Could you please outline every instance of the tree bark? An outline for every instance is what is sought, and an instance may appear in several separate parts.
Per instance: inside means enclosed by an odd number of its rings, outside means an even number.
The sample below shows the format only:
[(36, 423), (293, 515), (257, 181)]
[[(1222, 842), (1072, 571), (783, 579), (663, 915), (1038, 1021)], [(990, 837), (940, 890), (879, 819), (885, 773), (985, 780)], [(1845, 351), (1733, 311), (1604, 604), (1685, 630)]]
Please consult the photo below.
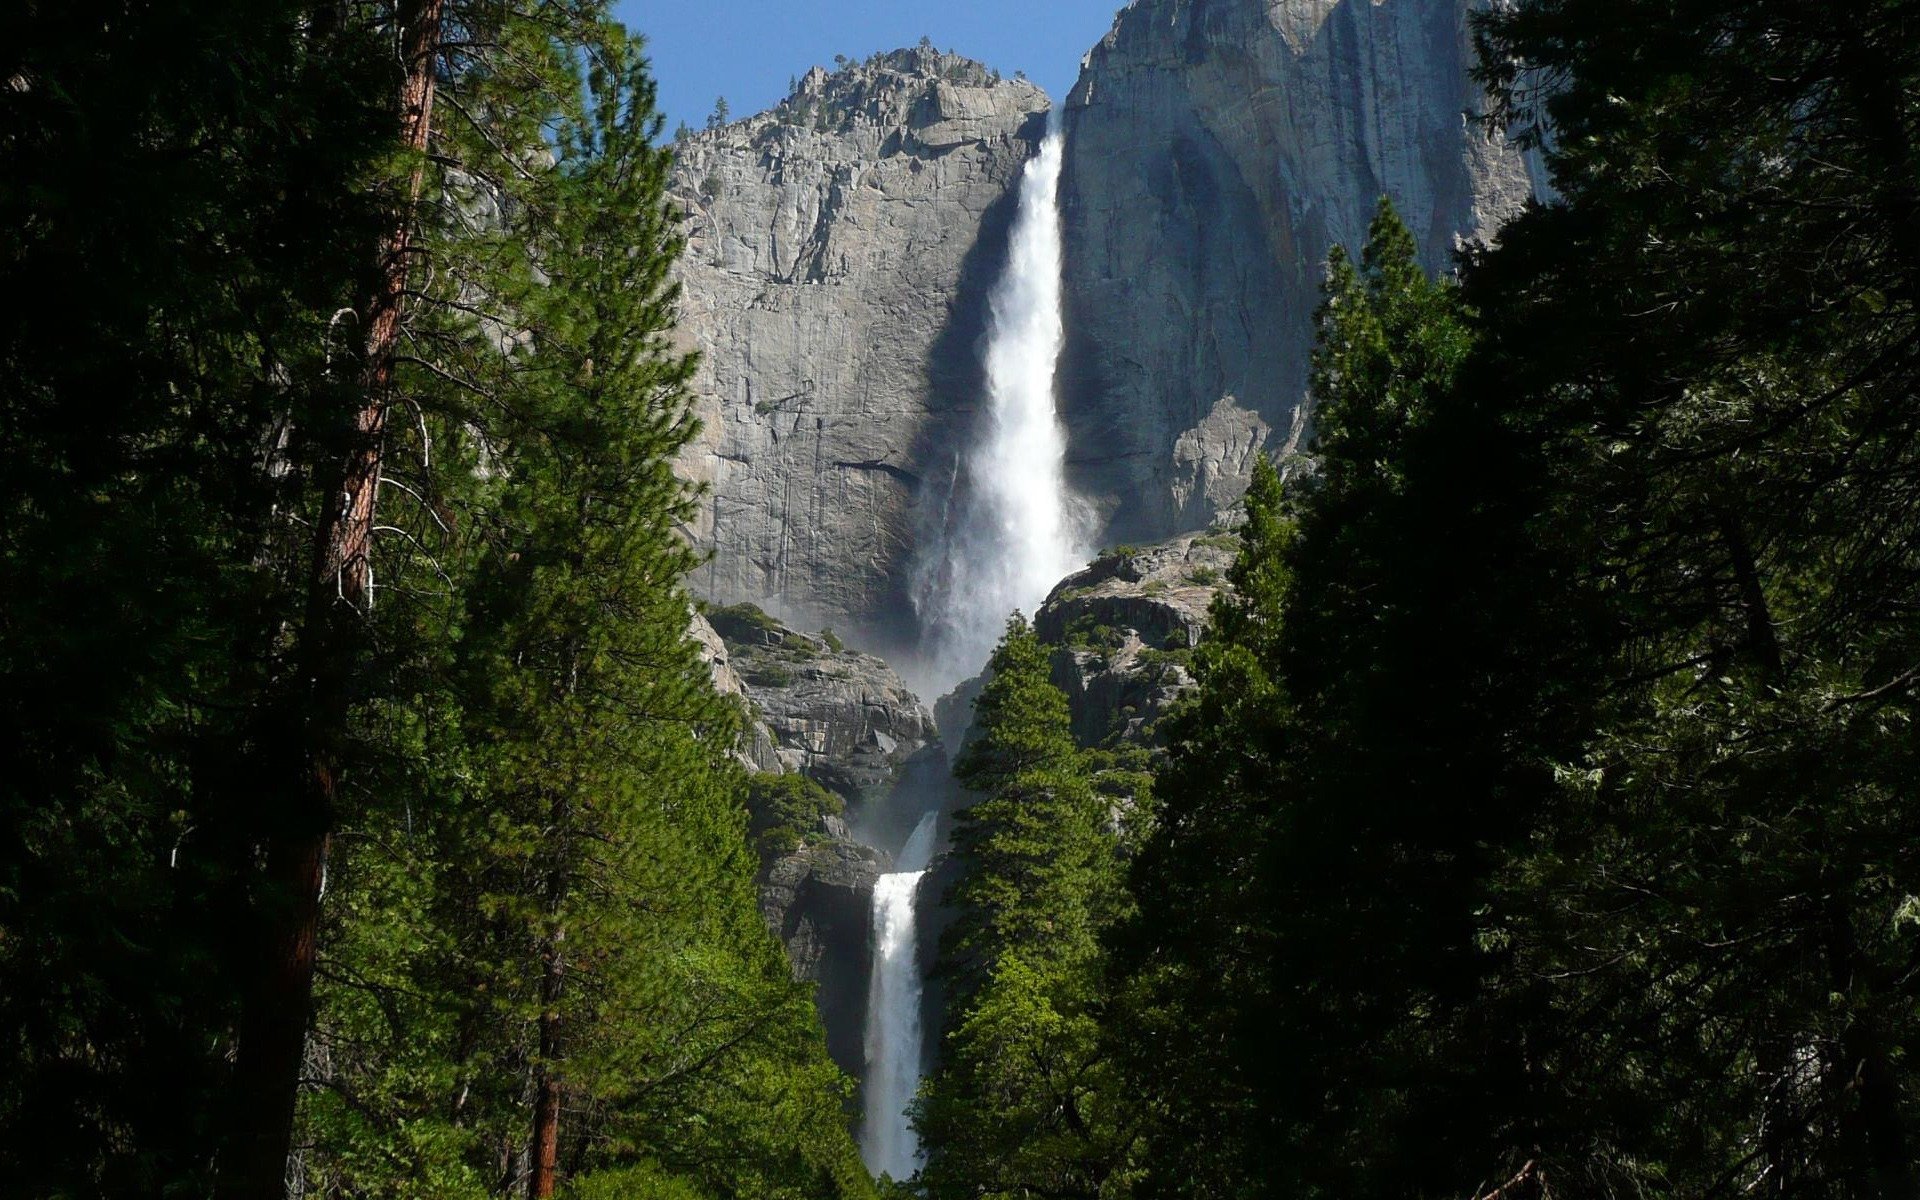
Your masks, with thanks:
[(554, 1195), (558, 1176), (558, 1140), (562, 1090), (556, 1067), (560, 1055), (558, 1002), (564, 978), (564, 965), (561, 955), (562, 934), (556, 931), (546, 944), (541, 993), (542, 1003), (539, 1030), (539, 1059), (535, 1073), (535, 1097), (529, 1194), (535, 1200), (547, 1200)]
[[(1870, 1014), (1858, 1009), (1850, 1013), (1837, 1046), (1838, 1055), (1829, 1069), (1839, 1115), (1840, 1136), (1847, 1155), (1852, 1195), (1890, 1200), (1912, 1200), (1920, 1191), (1920, 1180), (1916, 1180), (1912, 1154), (1901, 1118), (1899, 1086), (1883, 1040)], [(1832, 993), (1854, 999), (1871, 986), (1864, 973), (1851, 913), (1837, 881), (1826, 903), (1826, 945)]]
[(1769, 686), (1780, 683), (1783, 668), (1783, 657), (1766, 596), (1765, 588), (1752, 548), (1737, 519), (1728, 510), (1719, 512), (1720, 528), (1727, 547), (1740, 597), (1740, 603), (1746, 626), (1746, 650)]
[(541, 944), (541, 1007), (535, 1075), (535, 1100), (531, 1144), (531, 1169), (529, 1187), (530, 1200), (547, 1200), (554, 1194), (558, 1177), (558, 1150), (562, 1089), (557, 1067), (561, 1057), (560, 1003), (565, 981), (565, 929), (560, 914), (568, 888), (565, 833), (571, 816), (567, 794), (561, 791), (552, 800), (553, 865), (548, 878), (546, 899), (550, 924)]
[(402, 142), (416, 156), (391, 227), (380, 248), (376, 286), (368, 305), (361, 394), (336, 484), (323, 493), (307, 590), (305, 621), (298, 655), (304, 699), (299, 746), (301, 765), (291, 773), (292, 794), (265, 834), (267, 861), (261, 917), (265, 926), (256, 981), (243, 1012), (231, 1097), (232, 1108), (214, 1187), (217, 1200), (277, 1200), (285, 1195), (285, 1176), (310, 1010), (321, 898), (350, 698), (351, 662), (371, 597), (370, 551), (395, 350), (406, 291), (415, 209), (424, 181), (424, 160), (432, 119), (444, 0), (402, 0), (398, 10), (404, 66), (397, 104)]

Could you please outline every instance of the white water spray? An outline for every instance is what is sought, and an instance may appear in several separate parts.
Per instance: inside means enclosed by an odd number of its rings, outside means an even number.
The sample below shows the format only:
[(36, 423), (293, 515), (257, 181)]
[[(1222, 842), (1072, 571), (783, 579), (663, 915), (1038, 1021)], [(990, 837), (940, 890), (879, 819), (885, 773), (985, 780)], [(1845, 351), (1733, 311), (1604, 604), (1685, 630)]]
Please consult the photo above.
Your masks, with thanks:
[(1062, 231), (1056, 200), (1063, 156), (1062, 135), (1051, 124), (1037, 156), (1024, 167), (1007, 266), (991, 297), (991, 324), (985, 362), (989, 405), (980, 438), (961, 465), (957, 508), (934, 554), (919, 567), (915, 601), (928, 635), (931, 694), (939, 694), (981, 670), (1016, 607), (1032, 614), (1058, 580), (1085, 564), (1085, 511), (1065, 484), (1065, 435), (1055, 412), (1055, 376), (1064, 338), (1061, 303)]
[(920, 819), (896, 861), (897, 871), (878, 877), (872, 900), (872, 958), (865, 1037), (865, 1110), (861, 1144), (863, 1158), (870, 1171), (905, 1181), (921, 1166), (920, 1148), (906, 1111), (919, 1086), (923, 1050), (921, 1024), (922, 993), (916, 925), (916, 892), (930, 860), (937, 814), (929, 811)]

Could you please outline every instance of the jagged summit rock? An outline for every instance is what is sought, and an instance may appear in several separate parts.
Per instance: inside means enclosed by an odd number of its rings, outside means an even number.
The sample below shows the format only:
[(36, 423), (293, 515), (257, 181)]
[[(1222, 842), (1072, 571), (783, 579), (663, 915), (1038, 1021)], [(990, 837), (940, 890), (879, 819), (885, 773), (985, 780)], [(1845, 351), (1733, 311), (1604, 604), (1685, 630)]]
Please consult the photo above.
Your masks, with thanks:
[(978, 346), (987, 321), (987, 296), (1004, 255), (1013, 184), (1043, 134), (1050, 101), (1039, 88), (968, 60), (923, 48), (890, 52), (831, 72), (814, 68), (776, 108), (678, 142), (672, 195), (682, 217), (682, 333), (703, 358), (694, 386), (703, 433), (682, 458), (682, 472), (711, 489), (690, 534), (713, 557), (692, 582), (703, 595), (721, 604), (750, 599), (798, 625), (856, 627), (885, 652), (912, 644), (914, 624), (907, 573), (927, 503), (938, 503), (982, 388)]

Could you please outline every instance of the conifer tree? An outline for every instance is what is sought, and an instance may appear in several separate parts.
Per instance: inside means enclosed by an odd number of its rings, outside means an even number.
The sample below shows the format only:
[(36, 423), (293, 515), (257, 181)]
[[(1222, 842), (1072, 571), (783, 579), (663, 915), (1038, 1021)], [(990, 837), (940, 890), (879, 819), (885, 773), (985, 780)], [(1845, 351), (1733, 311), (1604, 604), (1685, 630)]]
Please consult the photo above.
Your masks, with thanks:
[(0, 657), (8, 684), (0, 690), (0, 1008), (0, 1165), (9, 1189), (32, 1195), (205, 1194), (226, 1099), (225, 1056), (252, 946), (245, 922), (260, 779), (277, 769), (287, 678), (281, 631), (299, 615), (300, 533), (287, 514), (306, 512), (316, 459), (303, 438), (350, 384), (333, 371), (329, 316), (354, 302), (378, 227), (365, 183), (389, 145), (380, 46), (355, 27), (311, 25), (306, 3), (155, 3), (12, 7), (0, 20), (9, 80), (0, 108), (0, 210), (8, 230), (0, 277), (21, 303), (0, 332), (0, 566)]
[(306, 1110), (314, 1185), (383, 1195), (428, 1178), (436, 1196), (682, 1186), (715, 1196), (861, 1195), (867, 1187), (840, 1110), (844, 1084), (826, 1058), (817, 1018), (754, 907), (741, 775), (729, 758), (734, 722), (688, 639), (690, 549), (676, 531), (694, 498), (671, 464), (694, 429), (685, 388), (692, 361), (669, 346), (676, 298), (667, 278), (678, 244), (663, 200), (671, 154), (652, 145), (659, 123), (639, 46), (592, 5), (558, 38), (549, 12), (503, 10), (488, 39), (501, 53), (467, 62), (442, 84), (457, 114), (488, 113), (485, 127), (455, 126), (429, 253), (439, 270), (400, 373), (419, 401), (435, 464), (425, 503), (395, 509), (416, 546), (442, 538), (436, 558), (458, 608), (400, 601), (382, 622), (446, 622), (444, 659), (424, 662), (413, 702), (364, 714), (369, 740), (392, 743), (391, 791), (350, 830), (317, 1041), (327, 1082)]
[(1104, 1196), (1123, 1183), (1130, 1161), (1131, 1128), (1112, 1068), (1098, 1043), (1105, 998), (1099, 932), (1120, 913), (1119, 852), (1107, 800), (1093, 787), (1086, 758), (1073, 741), (1065, 695), (1051, 683), (1046, 649), (1017, 613), (990, 662), (991, 677), (976, 702), (973, 734), (956, 765), (956, 776), (979, 797), (958, 813), (954, 840), (960, 875), (946, 899), (956, 916), (942, 943), (940, 972), (950, 981), (949, 1012), (938, 1068), (924, 1087), (914, 1117), (930, 1154), (920, 1182), (930, 1196)]
[(1592, 602), (1606, 617), (1583, 633), (1595, 705), (1585, 743), (1564, 754), (1549, 834), (1510, 872), (1499, 928), (1533, 978), (1553, 980), (1534, 1051), (1580, 1100), (1539, 1158), (1554, 1178), (1620, 1189), (1865, 1196), (1912, 1195), (1920, 1098), (1909, 1067), (1917, 1003), (1913, 936), (1900, 908), (1920, 887), (1912, 814), (1913, 603), (1920, 590), (1913, 353), (1916, 255), (1913, 85), (1920, 72), (1910, 5), (1602, 4), (1540, 0), (1486, 18), (1481, 48), (1503, 121), (1545, 148), (1560, 198), (1514, 224), (1468, 276), (1486, 323), (1489, 381), (1508, 397), (1513, 423), (1548, 448), (1553, 475), (1539, 535), (1571, 547), (1571, 570), (1539, 603)]
[(1269, 467), (1255, 477), (1244, 550), (1199, 666), (1201, 694), (1177, 726), (1157, 831), (1135, 874), (1142, 916), (1122, 943), (1141, 1007), (1133, 1061), (1166, 1094), (1149, 1164), (1148, 1194), (1259, 1195), (1278, 1185), (1298, 1194), (1445, 1195), (1470, 1192), (1486, 1167), (1483, 1147), (1530, 1112), (1523, 1055), (1484, 982), (1500, 965), (1476, 925), (1508, 846), (1525, 843), (1532, 803), (1550, 780), (1519, 748), (1542, 736), (1525, 701), (1560, 614), (1533, 621), (1507, 583), (1537, 569), (1510, 503), (1521, 467), (1459, 380), (1473, 341), (1454, 288), (1425, 277), (1407, 229), (1384, 203), (1357, 268), (1341, 250), (1331, 256), (1314, 363), (1314, 461), (1283, 497)]
[(258, 905), (260, 932), (248, 976), (230, 1097), (229, 1130), (222, 1149), (216, 1197), (269, 1200), (283, 1190), (309, 1013), (329, 839), (339, 816), (341, 778), (351, 737), (349, 719), (367, 646), (365, 614), (373, 602), (373, 552), (396, 352), (412, 263), (412, 242), (432, 125), (445, 0), (398, 0), (393, 14), (402, 58), (395, 105), (403, 163), (401, 180), (388, 200), (390, 228), (376, 246), (371, 294), (358, 313), (365, 331), (359, 368), (359, 391), (348, 414), (316, 413), (320, 423), (304, 433), (316, 443), (312, 554), (296, 644), (287, 653), (295, 677), (278, 739), (288, 760), (255, 832), (266, 862)]

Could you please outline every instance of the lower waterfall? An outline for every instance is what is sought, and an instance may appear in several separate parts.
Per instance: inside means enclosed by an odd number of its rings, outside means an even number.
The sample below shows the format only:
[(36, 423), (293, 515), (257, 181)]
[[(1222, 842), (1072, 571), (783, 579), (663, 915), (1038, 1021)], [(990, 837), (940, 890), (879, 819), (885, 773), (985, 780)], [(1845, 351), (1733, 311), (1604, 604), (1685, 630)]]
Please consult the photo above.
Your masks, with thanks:
[(861, 1143), (862, 1156), (870, 1171), (906, 1181), (921, 1166), (919, 1145), (906, 1111), (920, 1082), (923, 1050), (921, 1023), (922, 991), (916, 925), (917, 891), (930, 859), (937, 813), (929, 812), (920, 819), (896, 861), (897, 871), (880, 876), (875, 886), (872, 905), (872, 959), (865, 1038), (865, 1107)]

